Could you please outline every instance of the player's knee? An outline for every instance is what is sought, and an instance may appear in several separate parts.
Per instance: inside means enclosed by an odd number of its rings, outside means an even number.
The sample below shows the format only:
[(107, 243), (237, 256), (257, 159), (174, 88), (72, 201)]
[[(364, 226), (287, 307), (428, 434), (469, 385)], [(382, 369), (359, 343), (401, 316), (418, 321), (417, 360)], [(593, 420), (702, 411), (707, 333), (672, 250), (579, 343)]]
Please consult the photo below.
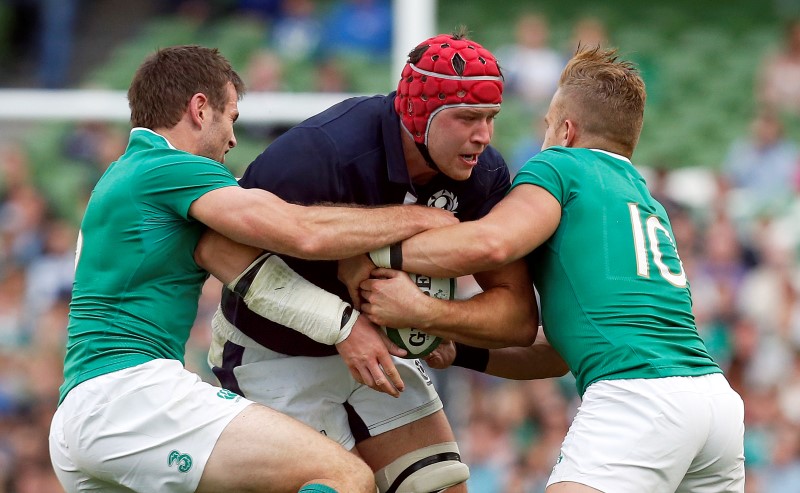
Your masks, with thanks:
[(393, 492), (400, 493), (434, 493), (463, 482), (469, 478), (469, 468), (461, 462), (458, 448), (456, 442), (448, 442), (422, 448), (400, 457), (390, 464), (375, 473), (375, 480), (381, 493)]
[(369, 466), (359, 458), (354, 455), (349, 454), (348, 464), (339, 471), (340, 477), (336, 479), (343, 484), (343, 491), (349, 492), (366, 493), (375, 493), (376, 489), (375, 478)]

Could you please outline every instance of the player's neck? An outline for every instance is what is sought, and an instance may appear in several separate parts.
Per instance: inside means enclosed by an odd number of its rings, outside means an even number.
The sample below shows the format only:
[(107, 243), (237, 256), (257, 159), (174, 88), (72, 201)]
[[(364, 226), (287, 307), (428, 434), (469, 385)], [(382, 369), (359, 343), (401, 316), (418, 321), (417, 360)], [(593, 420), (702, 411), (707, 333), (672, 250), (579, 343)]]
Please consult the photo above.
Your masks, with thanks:
[(401, 128), (401, 133), (403, 153), (407, 169), (412, 183), (422, 185), (427, 183), (439, 173), (430, 167), (416, 145), (413, 139), (405, 132)]

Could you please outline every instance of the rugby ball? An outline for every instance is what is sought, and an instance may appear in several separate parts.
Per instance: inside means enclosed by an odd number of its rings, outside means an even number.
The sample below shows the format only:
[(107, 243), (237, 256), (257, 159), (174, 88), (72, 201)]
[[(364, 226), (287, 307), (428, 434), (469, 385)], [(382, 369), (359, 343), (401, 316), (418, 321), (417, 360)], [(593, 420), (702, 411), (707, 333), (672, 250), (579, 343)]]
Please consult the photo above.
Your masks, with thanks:
[[(441, 342), (441, 338), (433, 336), (414, 328), (397, 328), (383, 327), (390, 340), (407, 351), (406, 359), (414, 359), (426, 356), (432, 352)], [(454, 300), (456, 292), (456, 278), (434, 278), (418, 274), (408, 273), (411, 278), (426, 295), (445, 300)]]

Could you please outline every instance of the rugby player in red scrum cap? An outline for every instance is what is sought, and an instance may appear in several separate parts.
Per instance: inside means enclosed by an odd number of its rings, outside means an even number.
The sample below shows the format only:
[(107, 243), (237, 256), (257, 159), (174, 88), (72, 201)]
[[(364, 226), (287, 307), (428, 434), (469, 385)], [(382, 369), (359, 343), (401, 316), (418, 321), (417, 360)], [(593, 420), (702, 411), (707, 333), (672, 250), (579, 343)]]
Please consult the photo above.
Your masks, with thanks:
[[(334, 262), (311, 262), (248, 249), (210, 231), (196, 248), (196, 261), (225, 283), (221, 307), (213, 320), (214, 342), (208, 361), (224, 387), (302, 420), (360, 456), (373, 469), (380, 492), (465, 492), (468, 472), (434, 386), (418, 360), (394, 357), (406, 354), (388, 341), (379, 328), (360, 315), (357, 287), (348, 292), (346, 275), (374, 267), (366, 255), (348, 260), (346, 271)], [(408, 203), (446, 208), (463, 222), (482, 218), (506, 193), (510, 185), (509, 171), (501, 154), (490, 145), (502, 98), (503, 82), (501, 68), (492, 53), (460, 32), (426, 39), (411, 51), (395, 93), (348, 99), (297, 125), (279, 138), (251, 163), (239, 183), (246, 188), (262, 188), (296, 204), (339, 203), (373, 206)], [(500, 325), (508, 329), (491, 335), (496, 345), (531, 345), (539, 322), (531, 282), (522, 260), (474, 275), (491, 310), (481, 316), (455, 316), (445, 322), (465, 328), (476, 345), (486, 344), (487, 327)]]

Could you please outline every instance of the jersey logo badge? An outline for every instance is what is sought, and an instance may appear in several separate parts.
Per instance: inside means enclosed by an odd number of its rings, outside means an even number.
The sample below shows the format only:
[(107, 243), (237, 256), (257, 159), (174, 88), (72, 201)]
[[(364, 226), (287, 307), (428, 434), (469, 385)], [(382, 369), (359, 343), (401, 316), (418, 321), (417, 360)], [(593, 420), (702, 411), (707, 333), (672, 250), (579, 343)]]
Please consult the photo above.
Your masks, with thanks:
[(193, 459), (189, 454), (181, 453), (176, 450), (170, 452), (168, 459), (168, 466), (171, 467), (174, 465), (177, 465), (177, 469), (182, 473), (187, 473), (192, 467), (193, 463)]
[(458, 201), (454, 193), (446, 190), (440, 190), (431, 196), (427, 201), (427, 205), (431, 207), (435, 207), (455, 213), (458, 206)]

